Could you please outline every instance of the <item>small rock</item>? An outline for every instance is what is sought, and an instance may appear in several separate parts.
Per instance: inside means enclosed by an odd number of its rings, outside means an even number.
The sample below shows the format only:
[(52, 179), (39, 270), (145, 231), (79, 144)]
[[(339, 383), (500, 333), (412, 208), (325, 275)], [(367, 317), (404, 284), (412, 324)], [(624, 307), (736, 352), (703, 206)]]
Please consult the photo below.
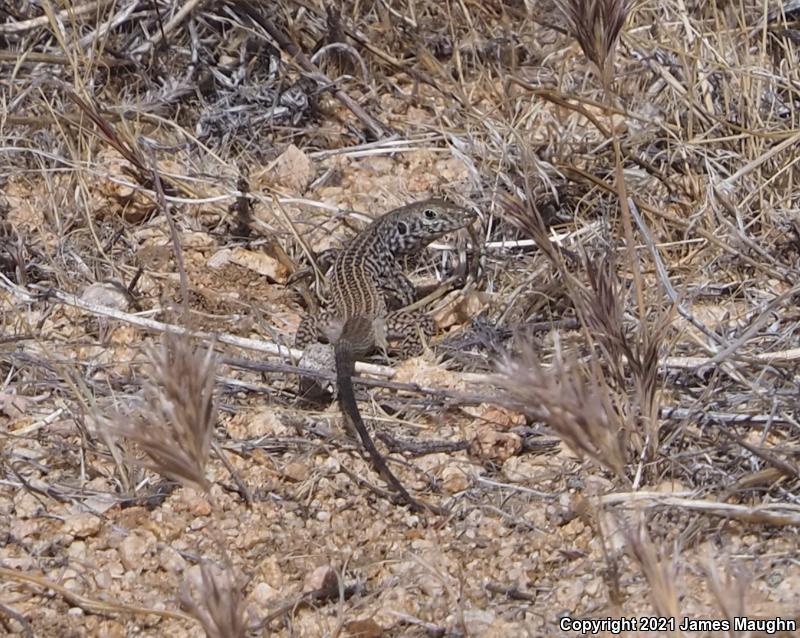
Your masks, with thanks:
[(568, 608), (574, 607), (576, 601), (580, 599), (584, 592), (584, 584), (578, 579), (562, 581), (555, 590), (555, 601), (558, 606)]
[(103, 569), (93, 572), (93, 574), (95, 583), (98, 589), (102, 589), (103, 590), (107, 589), (111, 586), (112, 580), (111, 575), (108, 570)]
[(512, 456), (517, 455), (522, 448), (522, 438), (516, 434), (507, 432), (499, 432), (490, 426), (480, 427), (470, 446), (469, 453), (483, 460), (488, 460), (502, 463)]
[(151, 532), (135, 530), (128, 534), (119, 546), (118, 550), (123, 566), (128, 570), (139, 574), (145, 566), (145, 557), (152, 552), (156, 544), (156, 539)]
[(301, 462), (294, 461), (288, 463), (283, 467), (282, 474), (285, 477), (296, 482), (301, 482), (307, 479), (310, 474), (310, 469), (308, 465)]
[(181, 554), (172, 547), (167, 545), (162, 550), (159, 555), (160, 566), (166, 571), (176, 574), (182, 573), (185, 569), (186, 565), (186, 561)]
[(315, 569), (314, 571), (307, 575), (304, 581), (303, 592), (307, 592), (319, 590), (332, 591), (338, 588), (338, 577), (335, 570), (328, 565), (324, 565)]
[(102, 524), (100, 518), (93, 514), (86, 513), (82, 513), (67, 517), (62, 531), (75, 537), (81, 539), (96, 535), (100, 531)]
[(272, 164), (264, 173), (254, 175), (253, 181), (259, 185), (265, 175), (272, 184), (282, 186), (298, 194), (304, 193), (313, 176), (311, 161), (306, 154), (291, 143), (286, 149)]
[(86, 543), (82, 541), (75, 541), (71, 543), (67, 549), (67, 554), (72, 558), (81, 560), (85, 558), (87, 549)]
[(63, 578), (62, 583), (63, 587), (68, 590), (74, 592), (79, 593), (83, 591), (84, 587), (80, 580), (76, 578)]
[(183, 489), (179, 496), (179, 502), (185, 507), (187, 511), (195, 517), (206, 517), (210, 515), (212, 510), (208, 499), (204, 494), (193, 489)]
[(280, 598), (280, 592), (272, 587), (267, 582), (259, 582), (253, 589), (250, 595), (250, 599), (261, 607), (263, 608), (267, 608), (276, 600)]
[(384, 635), (384, 628), (379, 625), (373, 618), (367, 618), (353, 621), (349, 623), (347, 623), (346, 628), (348, 635), (358, 638), (379, 638)]
[(603, 585), (602, 579), (598, 577), (593, 577), (587, 583), (585, 587), (585, 592), (591, 599), (595, 599), (600, 592)]
[(426, 574), (419, 579), (418, 586), (425, 595), (430, 598), (441, 598), (445, 593), (445, 589), (440, 579)]
[(36, 515), (42, 507), (40, 501), (27, 491), (18, 491), (13, 498), (14, 504), (14, 513), (17, 518), (30, 518)]
[(448, 465), (442, 472), (441, 477), (443, 489), (449, 494), (454, 494), (464, 491), (469, 486), (470, 482), (466, 474), (458, 467), (454, 465)]
[(494, 612), (490, 610), (476, 609), (468, 609), (463, 611), (463, 617), (466, 624), (475, 635), (482, 635), (485, 630), (495, 621), (496, 616)]
[(107, 307), (119, 310), (126, 311), (129, 309), (133, 301), (133, 297), (123, 284), (114, 280), (109, 280), (101, 282), (95, 283), (86, 288), (81, 295), (81, 300), (94, 305)]
[(109, 620), (105, 621), (102, 621), (96, 635), (102, 636), (105, 638), (125, 638), (128, 634), (126, 628), (118, 622), (114, 620)]

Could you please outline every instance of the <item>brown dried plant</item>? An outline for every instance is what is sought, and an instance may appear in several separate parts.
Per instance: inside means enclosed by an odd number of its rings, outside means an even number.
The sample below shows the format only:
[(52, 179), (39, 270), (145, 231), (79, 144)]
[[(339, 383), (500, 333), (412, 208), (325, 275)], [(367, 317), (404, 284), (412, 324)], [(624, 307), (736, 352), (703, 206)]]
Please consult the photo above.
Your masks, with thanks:
[(533, 418), (541, 420), (554, 430), (575, 453), (587, 456), (613, 472), (622, 480), (627, 480), (625, 470), (627, 459), (624, 430), (617, 413), (608, 396), (597, 379), (588, 377), (576, 366), (567, 368), (558, 356), (550, 368), (542, 367), (532, 347), (525, 347), (520, 358), (514, 359), (508, 358), (500, 364), (499, 382), (508, 392), (512, 399), (522, 404), (522, 408)]
[[(632, 404), (638, 404), (632, 414), (637, 415), (642, 419), (647, 436), (650, 458), (654, 457), (658, 445), (659, 367), (659, 357), (671, 317), (670, 311), (660, 313), (652, 320), (641, 320), (635, 329), (626, 328), (624, 320), (625, 311), (624, 299), (629, 295), (621, 288), (613, 257), (593, 261), (585, 257), (584, 261), (590, 288), (578, 296), (573, 295), (573, 301), (600, 349), (604, 363), (610, 369), (615, 388), (621, 393), (629, 397)], [(636, 448), (641, 450), (641, 445), (637, 443)], [(631, 389), (629, 379), (634, 383)]]
[(680, 618), (680, 606), (676, 575), (678, 570), (677, 561), (680, 555), (680, 551), (658, 551), (644, 525), (639, 525), (635, 530), (623, 528), (627, 549), (630, 556), (640, 567), (650, 588), (652, 603), (658, 615), (664, 617)]
[(734, 564), (728, 559), (720, 560), (719, 556), (710, 556), (705, 569), (708, 586), (722, 615), (732, 621), (734, 617), (741, 617), (747, 615), (748, 589), (753, 579), (752, 572), (740, 565)]
[(615, 52), (620, 33), (634, 4), (631, 0), (556, 0), (556, 5), (564, 16), (571, 35), (576, 39), (587, 58), (595, 64), (606, 89), (611, 84)]
[[(626, 325), (626, 300), (632, 296), (620, 283), (614, 253), (593, 260), (587, 254), (569, 259), (549, 240), (545, 225), (538, 210), (530, 200), (524, 203), (512, 196), (502, 195), (504, 217), (533, 239), (557, 272), (583, 326), (587, 349), (594, 354), (592, 374), (598, 379), (598, 390), (608, 397), (608, 405), (614, 406), (617, 421), (625, 426), (630, 444), (639, 453), (646, 447), (650, 458), (654, 458), (658, 446), (659, 406), (659, 359), (672, 315), (670, 311), (658, 312), (655, 317), (642, 319), (636, 326)], [(582, 263), (587, 281), (585, 285), (572, 270), (575, 263)], [(642, 439), (637, 423), (645, 431), (646, 445)]]
[(236, 582), (231, 568), (219, 569), (207, 561), (201, 561), (200, 566), (200, 580), (191, 587), (187, 579), (181, 587), (180, 600), (181, 606), (201, 624), (207, 638), (238, 638), (244, 636), (247, 630), (243, 612), (243, 600), (240, 588)]
[(215, 360), (211, 346), (204, 352), (193, 348), (186, 338), (166, 335), (160, 348), (150, 347), (148, 355), (153, 374), (143, 388), (145, 406), (130, 418), (116, 416), (112, 429), (115, 433), (137, 443), (150, 460), (151, 469), (182, 484), (206, 491), (211, 487), (205, 473), (216, 416), (216, 409), (213, 393), (215, 378)]

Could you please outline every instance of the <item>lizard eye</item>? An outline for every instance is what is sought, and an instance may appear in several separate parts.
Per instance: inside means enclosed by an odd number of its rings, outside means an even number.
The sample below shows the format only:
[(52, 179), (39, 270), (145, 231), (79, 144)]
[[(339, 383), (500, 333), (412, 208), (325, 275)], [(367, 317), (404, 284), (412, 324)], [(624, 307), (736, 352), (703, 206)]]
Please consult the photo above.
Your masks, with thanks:
[(424, 217), (428, 220), (432, 220), (436, 218), (436, 211), (432, 209), (425, 209), (423, 213)]
[(397, 225), (397, 230), (398, 234), (402, 236), (407, 234), (408, 230), (408, 228), (407, 224), (403, 222), (399, 222)]

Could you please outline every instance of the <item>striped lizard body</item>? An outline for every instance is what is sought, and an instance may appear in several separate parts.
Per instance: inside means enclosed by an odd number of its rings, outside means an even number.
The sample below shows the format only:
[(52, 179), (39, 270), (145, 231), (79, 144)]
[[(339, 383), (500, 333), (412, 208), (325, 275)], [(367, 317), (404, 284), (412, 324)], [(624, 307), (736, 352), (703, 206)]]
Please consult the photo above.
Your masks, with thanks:
[(415, 288), (403, 273), (400, 264), (401, 257), (419, 252), (427, 245), (445, 234), (467, 226), (476, 218), (475, 214), (442, 200), (429, 200), (410, 204), (394, 210), (377, 219), (354, 238), (338, 255), (333, 266), (330, 279), (331, 302), (318, 318), (308, 317), (300, 324), (295, 339), (296, 347), (303, 348), (315, 340), (326, 339), (334, 344), (339, 402), (346, 420), (356, 430), (376, 469), (393, 489), (415, 510), (421, 507), (389, 469), (366, 429), (357, 406), (352, 380), (356, 361), (378, 348), (386, 351), (389, 339), (400, 338), (400, 353), (406, 357), (421, 351), (420, 332), (429, 338), (436, 331), (431, 317), (402, 310), (414, 301)]

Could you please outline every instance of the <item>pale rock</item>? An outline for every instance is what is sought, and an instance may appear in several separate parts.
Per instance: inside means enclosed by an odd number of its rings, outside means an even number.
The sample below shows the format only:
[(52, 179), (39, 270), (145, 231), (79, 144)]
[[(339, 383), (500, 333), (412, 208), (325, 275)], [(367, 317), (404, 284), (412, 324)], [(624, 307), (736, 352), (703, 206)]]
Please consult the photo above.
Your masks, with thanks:
[(438, 475), (442, 469), (447, 467), (452, 464), (452, 458), (450, 455), (442, 453), (436, 453), (423, 456), (416, 460), (415, 463), (420, 470), (420, 471), (432, 473)]
[(604, 495), (613, 491), (614, 487), (613, 483), (606, 478), (598, 475), (591, 474), (586, 476), (584, 482), (584, 487), (581, 493), (585, 496), (593, 496)]
[(263, 181), (284, 187), (297, 194), (304, 193), (313, 177), (311, 161), (307, 155), (291, 143), (282, 154), (265, 170), (253, 176), (253, 182), (260, 185)]
[(86, 288), (81, 295), (81, 300), (85, 302), (93, 305), (106, 307), (123, 311), (127, 311), (130, 307), (133, 301), (133, 297), (123, 284), (118, 281), (110, 280), (108, 281), (94, 283)]
[[(509, 636), (519, 635), (520, 626), (519, 624), (502, 619), (495, 619), (481, 634), (482, 638), (505, 638)], [(531, 623), (523, 622), (522, 626), (530, 628)], [(530, 633), (527, 635), (535, 635), (534, 633)]]
[(514, 433), (497, 431), (491, 426), (481, 426), (470, 444), (470, 453), (480, 459), (485, 461), (504, 462), (509, 458), (519, 453), (522, 448), (522, 440), (520, 436)]
[(75, 541), (71, 543), (67, 549), (67, 553), (71, 558), (83, 560), (86, 556), (87, 548), (86, 543), (82, 541)]
[(492, 610), (470, 609), (463, 610), (463, 616), (466, 626), (470, 628), (470, 632), (474, 635), (483, 635), (483, 632), (495, 621), (496, 615)]
[(203, 529), (207, 526), (207, 520), (200, 518), (194, 518), (189, 524), (188, 528), (193, 531), (197, 531)]
[(61, 583), (65, 589), (77, 593), (82, 593), (85, 589), (80, 579), (75, 578), (64, 578)]
[(13, 496), (14, 506), (14, 513), (17, 518), (29, 518), (35, 516), (40, 510), (42, 506), (39, 500), (27, 491), (25, 490), (20, 490)]
[(83, 513), (67, 516), (62, 531), (75, 537), (81, 539), (96, 535), (100, 530), (102, 526), (102, 522), (100, 518), (93, 514)]
[(13, 537), (19, 540), (38, 536), (41, 532), (43, 526), (41, 519), (31, 518), (22, 519), (18, 518), (12, 518), (8, 527)]
[(181, 237), (181, 245), (185, 248), (204, 248), (216, 245), (217, 241), (209, 233), (198, 231), (184, 233)]
[(106, 638), (125, 638), (129, 635), (126, 628), (120, 623), (114, 620), (107, 620), (100, 623), (98, 630), (97, 635)]
[(38, 568), (38, 564), (32, 557), (27, 556), (7, 558), (0, 555), (0, 562), (5, 568), (23, 572), (27, 571), (31, 571)]
[(259, 564), (258, 570), (262, 577), (264, 582), (277, 591), (281, 591), (285, 586), (285, 576), (284, 569), (276, 555), (270, 555)]
[(557, 586), (555, 592), (555, 601), (558, 607), (569, 608), (573, 608), (575, 601), (579, 601), (584, 591), (584, 584), (577, 578), (562, 580)]
[(285, 465), (282, 470), (282, 475), (290, 480), (297, 482), (305, 481), (310, 476), (310, 469), (307, 464), (297, 461), (292, 461)]
[(441, 598), (445, 593), (445, 589), (440, 580), (431, 575), (425, 574), (418, 580), (418, 585), (426, 597), (431, 598)]
[(156, 540), (154, 535), (150, 531), (132, 530), (119, 546), (118, 551), (123, 566), (128, 570), (138, 574), (146, 567), (145, 562), (145, 558), (152, 554), (156, 545)]
[(506, 460), (501, 468), (508, 482), (525, 484), (528, 483), (541, 483), (541, 477), (546, 477), (553, 473), (551, 470), (543, 466), (541, 459), (524, 456), (513, 456)]
[(233, 438), (253, 438), (265, 436), (279, 437), (292, 435), (293, 430), (282, 423), (279, 416), (273, 408), (268, 408), (255, 412), (242, 412), (236, 415), (228, 422), (226, 429)]
[(469, 478), (462, 469), (454, 465), (450, 464), (442, 471), (441, 475), (442, 487), (449, 494), (453, 494), (461, 492), (467, 489), (470, 484)]
[(124, 566), (120, 560), (111, 559), (104, 564), (109, 573), (110, 577), (115, 578), (120, 578), (125, 575), (126, 571)]
[(603, 583), (602, 579), (598, 577), (593, 577), (585, 584), (585, 592), (588, 597), (595, 599), (602, 589)]
[(366, 618), (364, 619), (358, 619), (347, 623), (346, 628), (349, 635), (358, 638), (380, 638), (385, 635), (384, 628), (380, 625), (372, 618)]
[(206, 265), (213, 270), (218, 270), (230, 262), (233, 250), (229, 248), (225, 248), (215, 252), (208, 260)]
[(97, 589), (107, 589), (111, 586), (112, 582), (111, 573), (105, 569), (101, 569), (93, 572), (94, 579)]
[(188, 488), (180, 491), (178, 497), (178, 501), (185, 509), (195, 517), (208, 517), (211, 513), (211, 506), (206, 495), (194, 489)]
[(168, 545), (159, 552), (159, 561), (161, 568), (168, 572), (175, 574), (182, 573), (186, 567), (186, 561), (181, 554), (172, 547)]
[(339, 473), (341, 469), (341, 464), (338, 459), (331, 455), (326, 458), (322, 460), (318, 467), (325, 470), (325, 473), (328, 474), (334, 475)]
[(281, 598), (281, 593), (265, 582), (260, 582), (252, 589), (250, 596), (251, 601), (255, 603), (262, 608), (268, 608), (275, 601)]
[(304, 581), (303, 592), (308, 592), (322, 589), (327, 590), (332, 590), (338, 586), (338, 577), (335, 570), (328, 565), (323, 565), (306, 575)]

